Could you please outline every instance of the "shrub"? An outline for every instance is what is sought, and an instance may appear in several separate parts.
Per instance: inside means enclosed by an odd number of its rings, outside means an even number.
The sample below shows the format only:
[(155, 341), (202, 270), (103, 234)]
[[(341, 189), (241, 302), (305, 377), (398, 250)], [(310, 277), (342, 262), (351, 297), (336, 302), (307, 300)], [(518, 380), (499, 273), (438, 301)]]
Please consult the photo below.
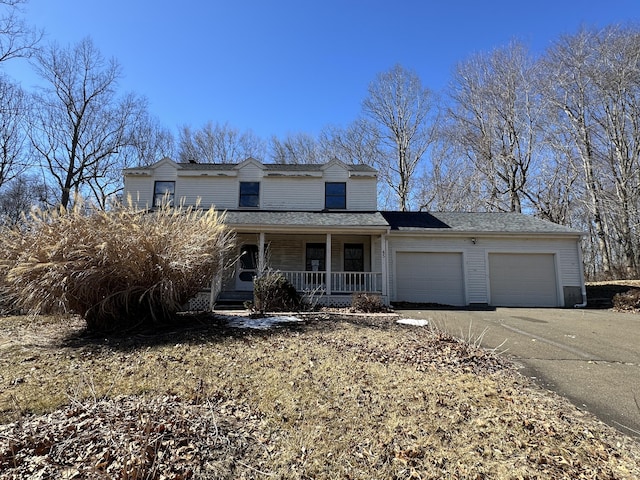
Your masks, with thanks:
[(78, 313), (85, 319), (89, 329), (105, 331), (147, 323), (156, 323), (172, 317), (186, 301), (211, 282), (213, 276), (221, 273), (233, 244), (233, 236), (222, 222), (223, 218), (215, 210), (203, 211), (196, 207), (178, 208), (163, 207), (153, 212), (139, 212), (130, 207), (116, 206), (109, 211), (88, 211), (78, 202), (72, 210), (35, 211), (18, 226), (6, 229), (0, 236), (4, 256), (0, 261), (0, 277), (4, 286), (19, 306), (34, 312), (46, 310)]
[(359, 292), (352, 294), (351, 305), (351, 310), (354, 312), (369, 313), (374, 313), (387, 312), (388, 310), (387, 306), (383, 303), (381, 295), (375, 293), (363, 292)]
[(254, 296), (253, 309), (261, 313), (268, 312), (297, 311), (301, 305), (301, 299), (294, 285), (289, 282), (281, 272), (268, 271), (254, 278)]
[(614, 310), (625, 311), (635, 312), (640, 311), (640, 289), (629, 289), (628, 291), (615, 294), (612, 300)]

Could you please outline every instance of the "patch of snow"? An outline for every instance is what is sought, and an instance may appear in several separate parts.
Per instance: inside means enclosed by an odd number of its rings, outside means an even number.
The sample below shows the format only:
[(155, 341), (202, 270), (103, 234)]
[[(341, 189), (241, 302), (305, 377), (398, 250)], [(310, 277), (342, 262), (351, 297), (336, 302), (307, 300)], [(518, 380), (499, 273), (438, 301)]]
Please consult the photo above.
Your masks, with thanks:
[(234, 328), (247, 328), (264, 330), (269, 329), (278, 324), (283, 323), (300, 322), (304, 320), (294, 316), (280, 316), (256, 318), (252, 318), (244, 316), (228, 316), (226, 318), (228, 326)]
[(399, 319), (398, 318), (397, 323), (401, 324), (417, 326), (428, 326), (429, 322), (429, 320), (419, 319)]

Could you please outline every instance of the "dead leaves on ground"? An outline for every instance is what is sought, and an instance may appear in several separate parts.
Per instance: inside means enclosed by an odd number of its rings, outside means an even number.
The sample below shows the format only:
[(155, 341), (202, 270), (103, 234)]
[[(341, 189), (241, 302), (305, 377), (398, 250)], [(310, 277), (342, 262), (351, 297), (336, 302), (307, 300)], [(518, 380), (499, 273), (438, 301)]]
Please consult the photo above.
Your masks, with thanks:
[(174, 396), (164, 396), (156, 398), (123, 397), (95, 402), (76, 403), (49, 414), (30, 418), (16, 423), (0, 426), (0, 472), (5, 472), (4, 478), (55, 478), (82, 479), (105, 478), (178, 480), (192, 478), (240, 478), (243, 472), (251, 470), (245, 465), (263, 457), (264, 450), (260, 445), (262, 419), (246, 406), (227, 401), (211, 399), (201, 404), (192, 404)]
[[(43, 415), (23, 415), (11, 424), (0, 425), (0, 478), (119, 478), (123, 479), (252, 478), (491, 478), (570, 479), (591, 478), (628, 479), (640, 477), (640, 447), (557, 397), (531, 386), (513, 372), (504, 360), (435, 330), (397, 325), (388, 319), (322, 317), (308, 319), (303, 325), (266, 332), (226, 332), (219, 328), (171, 334), (169, 341), (151, 335), (55, 348), (36, 336), (16, 330), (12, 347), (19, 369), (1, 381), (0, 389), (17, 392), (36, 380), (30, 369), (37, 364), (38, 381), (52, 384), (62, 378), (78, 378), (75, 385), (67, 385), (69, 404)], [(131, 389), (143, 386), (144, 394), (132, 395)], [(105, 386), (98, 385), (99, 374), (105, 374)], [(9, 384), (13, 378), (24, 378), (24, 383)]]

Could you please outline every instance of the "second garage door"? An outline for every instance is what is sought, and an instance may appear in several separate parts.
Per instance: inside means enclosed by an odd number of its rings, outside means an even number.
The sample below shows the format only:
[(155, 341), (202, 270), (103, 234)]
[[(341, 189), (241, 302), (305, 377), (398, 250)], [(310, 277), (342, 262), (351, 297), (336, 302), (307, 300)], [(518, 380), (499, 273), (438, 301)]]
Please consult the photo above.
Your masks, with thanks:
[(458, 306), (466, 305), (463, 269), (462, 254), (453, 252), (396, 252), (396, 300), (401, 301), (421, 303), (433, 303)]
[(519, 254), (489, 253), (490, 303), (494, 306), (548, 307), (559, 307), (558, 301), (555, 264), (554, 254)]

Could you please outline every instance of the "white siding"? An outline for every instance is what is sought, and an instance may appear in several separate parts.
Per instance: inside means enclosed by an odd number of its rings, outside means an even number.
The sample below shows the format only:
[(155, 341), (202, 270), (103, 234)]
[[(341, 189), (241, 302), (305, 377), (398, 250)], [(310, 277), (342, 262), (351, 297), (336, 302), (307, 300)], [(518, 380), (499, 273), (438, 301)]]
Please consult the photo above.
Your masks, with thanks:
[(558, 293), (559, 303), (563, 305), (562, 286), (581, 286), (581, 268), (576, 238), (541, 238), (531, 237), (527, 238), (519, 237), (515, 238), (505, 237), (477, 237), (475, 246), (471, 241), (471, 235), (463, 237), (445, 237), (437, 235), (430, 237), (424, 235), (406, 236), (396, 235), (392, 232), (389, 236), (389, 268), (390, 292), (395, 292), (397, 287), (395, 275), (396, 267), (394, 263), (395, 253), (400, 251), (447, 252), (462, 252), (464, 256), (465, 283), (468, 303), (489, 303), (489, 280), (488, 257), (489, 253), (544, 253), (556, 255), (556, 263), (558, 283)]
[(324, 207), (324, 180), (320, 178), (292, 177), (275, 177), (273, 178), (265, 177), (261, 184), (261, 209), (288, 210), (322, 210)]
[(177, 176), (177, 171), (173, 165), (167, 162), (165, 163), (161, 162), (154, 170), (154, 180), (166, 180), (168, 181), (175, 180)]
[(465, 271), (466, 275), (467, 294), (469, 303), (487, 303), (486, 273), (487, 274), (484, 255), (480, 255), (471, 249), (465, 249), (465, 257), (466, 267)]
[(331, 182), (345, 182), (349, 180), (349, 175), (347, 170), (341, 164), (336, 163), (328, 166), (324, 171), (323, 178), (324, 176), (324, 181)]
[(147, 176), (126, 176), (124, 184), (124, 202), (130, 197), (134, 207), (147, 209), (151, 207), (153, 202), (153, 193), (154, 183), (152, 178)]
[(376, 272), (382, 272), (382, 242), (381, 237), (376, 235), (372, 237), (372, 241), (371, 250), (372, 248), (371, 257), (371, 271)]
[(185, 205), (195, 205), (199, 197), (200, 199), (200, 205), (204, 208), (208, 208), (213, 205), (220, 210), (237, 208), (239, 192), (238, 187), (238, 183), (234, 177), (209, 177), (203, 176), (201, 177), (179, 177), (176, 186), (176, 198), (184, 202)]
[(283, 235), (267, 234), (265, 240), (268, 246), (267, 259), (267, 265), (272, 268), (288, 271), (295, 271), (304, 270), (304, 260), (303, 241), (302, 237), (293, 235)]
[(249, 182), (257, 181), (261, 181), (263, 177), (264, 171), (261, 166), (253, 162), (247, 162), (242, 164), (238, 171), (238, 177), (237, 177), (239, 181), (251, 181)]
[(377, 183), (375, 178), (351, 178), (347, 184), (347, 209), (351, 211), (373, 211), (377, 210)]
[(325, 208), (325, 182), (346, 182), (347, 211), (376, 211), (376, 178), (350, 177), (348, 170), (340, 163), (330, 163), (320, 176), (287, 175), (277, 176), (267, 176), (262, 166), (254, 161), (245, 161), (237, 167), (237, 175), (226, 176), (217, 171), (178, 171), (170, 161), (162, 161), (149, 169), (154, 173), (150, 176), (128, 175), (125, 179), (125, 193), (131, 193), (133, 198), (139, 198), (139, 204), (152, 206), (154, 181), (176, 181), (175, 201), (183, 201), (185, 205), (194, 205), (199, 197), (204, 208), (213, 205), (220, 209), (234, 209), (238, 208), (240, 182), (260, 182), (260, 210), (281, 210), (318, 211)]

